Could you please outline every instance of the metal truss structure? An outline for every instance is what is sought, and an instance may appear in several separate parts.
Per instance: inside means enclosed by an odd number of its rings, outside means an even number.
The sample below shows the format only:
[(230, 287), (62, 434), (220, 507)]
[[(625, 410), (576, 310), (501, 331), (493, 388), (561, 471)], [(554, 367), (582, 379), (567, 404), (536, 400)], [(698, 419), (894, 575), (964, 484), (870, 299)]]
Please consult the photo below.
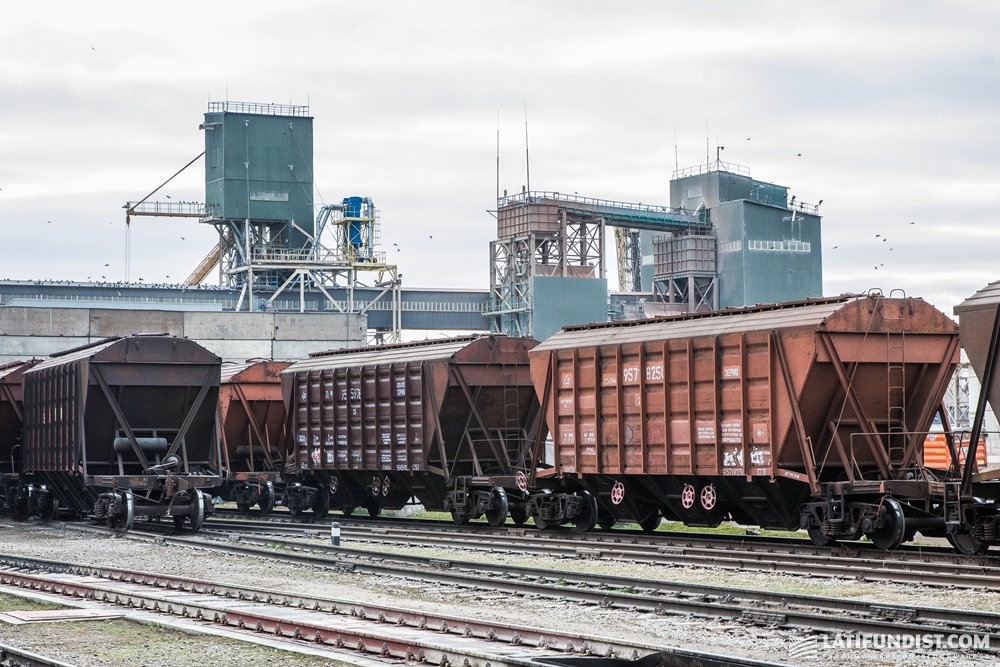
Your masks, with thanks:
[[(366, 314), (371, 307), (387, 300), (391, 301), (392, 324), (390, 329), (373, 331), (374, 342), (397, 342), (401, 340), (401, 277), (396, 266), (385, 262), (385, 253), (376, 249), (380, 241), (379, 215), (369, 199), (360, 209), (349, 209), (343, 204), (325, 205), (318, 214), (315, 236), (289, 222), (238, 220), (214, 218), (201, 203), (130, 202), (126, 207), (129, 225), (131, 216), (198, 217), (202, 223), (212, 224), (219, 233), (219, 241), (189, 277), (186, 284), (198, 284), (218, 265), (220, 285), (241, 290), (236, 310), (259, 311), (272, 309), (279, 296), (298, 291), (298, 311), (306, 312), (306, 292), (323, 294), (330, 309), (340, 312)], [(293, 228), (307, 236), (309, 242), (301, 248), (290, 247), (285, 241)], [(375, 297), (364, 300), (355, 298), (355, 291), (361, 287), (367, 296), (376, 288)], [(334, 289), (347, 297), (338, 299), (330, 293)], [(324, 243), (324, 230), (333, 241)]]
[(585, 218), (571, 215), (564, 208), (557, 213), (558, 223), (553, 231), (520, 235), (491, 242), (490, 302), (485, 313), (490, 323), (491, 331), (516, 336), (531, 336), (533, 307), (532, 278), (540, 277), (605, 278), (604, 249), (605, 222), (603, 218)]
[(524, 192), (499, 199), (497, 208), (498, 240), (491, 242), (490, 303), (484, 312), (492, 331), (517, 336), (531, 336), (533, 307), (532, 278), (539, 276), (556, 276), (582, 278), (605, 278), (605, 231), (607, 226), (615, 227), (621, 291), (641, 291), (641, 263), (640, 230), (671, 232), (710, 229), (710, 224), (693, 213), (666, 207), (603, 200), (550, 192)]

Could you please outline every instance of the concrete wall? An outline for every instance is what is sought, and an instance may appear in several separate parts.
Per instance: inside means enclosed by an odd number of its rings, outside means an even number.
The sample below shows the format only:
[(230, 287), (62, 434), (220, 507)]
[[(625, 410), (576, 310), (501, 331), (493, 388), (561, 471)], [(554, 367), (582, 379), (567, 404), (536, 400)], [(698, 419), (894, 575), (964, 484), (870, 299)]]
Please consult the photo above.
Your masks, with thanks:
[(0, 308), (0, 363), (48, 355), (95, 342), (108, 337), (138, 333), (162, 333), (193, 339), (227, 361), (242, 361), (253, 358), (292, 360), (302, 358), (313, 352), (339, 348), (360, 348), (366, 345), (367, 320), (363, 315), (322, 312), (292, 313), (267, 313), (58, 308), (9, 306)]

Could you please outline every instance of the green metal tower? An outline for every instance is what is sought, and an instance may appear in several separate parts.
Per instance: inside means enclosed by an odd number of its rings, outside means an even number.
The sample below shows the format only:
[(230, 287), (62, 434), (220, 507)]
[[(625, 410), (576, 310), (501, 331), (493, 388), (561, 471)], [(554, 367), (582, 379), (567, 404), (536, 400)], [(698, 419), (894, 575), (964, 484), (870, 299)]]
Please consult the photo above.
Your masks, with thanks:
[(232, 286), (244, 289), (250, 309), (257, 309), (252, 298), (254, 293), (270, 293), (288, 280), (291, 273), (284, 263), (307, 260), (315, 241), (315, 222), (313, 212), (313, 120), (305, 106), (226, 102), (211, 102), (202, 127), (205, 132), (205, 221), (219, 230), (222, 276)]

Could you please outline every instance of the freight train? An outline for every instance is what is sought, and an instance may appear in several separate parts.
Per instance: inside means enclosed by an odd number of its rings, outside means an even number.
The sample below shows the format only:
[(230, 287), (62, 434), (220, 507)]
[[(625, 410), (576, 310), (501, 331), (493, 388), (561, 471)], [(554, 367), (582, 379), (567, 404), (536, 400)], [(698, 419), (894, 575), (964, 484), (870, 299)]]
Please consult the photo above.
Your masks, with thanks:
[[(568, 327), (544, 341), (488, 335), (317, 354), (294, 362), (256, 362), (221, 372), (198, 405), (214, 403), (214, 433), (193, 468), (171, 469), (174, 490), (182, 472), (191, 490), (216, 481), (214, 491), (243, 508), (285, 506), (290, 513), (322, 517), (333, 509), (349, 514), (362, 507), (371, 515), (418, 501), (429, 509), (449, 512), (457, 524), (484, 516), (491, 526), (532, 521), (539, 529), (568, 525), (581, 532), (627, 520), (653, 531), (663, 518), (710, 527), (727, 520), (769, 528), (804, 529), (818, 545), (865, 536), (880, 548), (895, 549), (916, 533), (945, 537), (962, 553), (979, 553), (1000, 542), (999, 473), (976, 469), (987, 398), (997, 406), (1000, 384), (994, 378), (1000, 321), (1000, 283), (993, 283), (957, 308), (963, 327), (920, 299), (873, 293), (636, 321)], [(14, 498), (41, 515), (85, 504), (32, 500), (58, 493), (67, 478), (103, 486), (85, 499), (112, 507), (90, 511), (91, 516), (122, 514), (115, 501), (136, 486), (127, 472), (82, 475), (61, 467), (62, 479), (44, 475), (27, 449), (66, 447), (29, 438), (36, 413), (26, 407), (20, 467), (0, 469), (19, 481)], [(967, 452), (958, 454), (942, 399), (963, 345), (984, 386)], [(177, 438), (150, 434), (132, 438), (107, 400), (103, 437), (114, 444), (101, 457), (159, 453), (147, 468), (132, 460), (132, 475), (158, 473), (165, 455), (176, 454)], [(928, 467), (921, 451), (935, 419), (941, 423), (950, 466)], [(163, 488), (143, 500), (171, 516), (202, 518), (189, 493), (174, 508)], [(22, 372), (27, 391), (29, 378), (52, 359)]]

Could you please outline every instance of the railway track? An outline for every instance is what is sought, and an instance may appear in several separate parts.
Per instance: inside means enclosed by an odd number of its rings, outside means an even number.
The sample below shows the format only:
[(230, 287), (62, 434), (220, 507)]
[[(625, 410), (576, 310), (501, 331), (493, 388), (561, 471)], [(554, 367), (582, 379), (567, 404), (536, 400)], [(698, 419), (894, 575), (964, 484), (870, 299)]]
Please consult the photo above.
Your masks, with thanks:
[(580, 664), (599, 667), (623, 660), (659, 665), (723, 667), (777, 667), (773, 663), (623, 642), (614, 639), (579, 635), (556, 630), (502, 624), (491, 620), (440, 615), (325, 597), (315, 597), (159, 574), (0, 555), (0, 584), (142, 611), (147, 614), (177, 617), (238, 630), (251, 635), (266, 635), (293, 643), (332, 648), (330, 658), (337, 658), (337, 651), (390, 660), (453, 666), (539, 667), (558, 657), (595, 658)]
[(75, 667), (75, 665), (31, 652), (12, 646), (0, 644), (0, 665), (7, 667)]
[[(396, 529), (352, 524), (339, 527), (345, 544), (392, 544), (397, 546), (442, 549), (451, 548), (555, 557), (623, 560), (633, 563), (673, 566), (695, 566), (747, 571), (780, 572), (824, 577), (948, 587), (995, 590), (1000, 586), (1000, 569), (991, 559), (962, 557), (946, 552), (904, 552), (897, 557), (890, 553), (864, 549), (808, 547), (799, 551), (794, 544), (721, 542), (682, 538), (674, 540), (636, 538), (615, 540), (563, 533), (517, 530), (477, 532), (414, 528)], [(214, 519), (207, 524), (210, 530), (253, 532), (299, 536), (326, 531), (322, 524), (298, 524)]]
[(606, 609), (621, 609), (661, 614), (682, 614), (778, 628), (792, 628), (829, 633), (983, 635), (995, 652), (1000, 652), (1000, 614), (973, 611), (875, 603), (866, 601), (780, 592), (754, 591), (721, 586), (537, 568), (482, 562), (334, 548), (316, 540), (314, 545), (268, 537), (240, 536), (239, 544), (229, 540), (213, 540), (206, 536), (166, 536), (156, 531), (143, 534), (134, 530), (127, 537), (265, 558), (309, 567), (330, 568), (358, 574), (388, 575), (448, 585), (571, 601)]
[(993, 564), (1000, 565), (1000, 555), (990, 552), (980, 556), (967, 556), (959, 554), (951, 547), (922, 544), (904, 544), (893, 551), (885, 551), (866, 541), (844, 541), (828, 547), (819, 547), (807, 538), (751, 534), (731, 534), (692, 530), (681, 531), (661, 530), (647, 532), (637, 527), (633, 528), (617, 526), (608, 530), (597, 530), (586, 533), (576, 533), (569, 530), (538, 530), (532, 525), (516, 526), (512, 524), (499, 528), (493, 528), (483, 521), (473, 521), (460, 527), (449, 520), (385, 516), (371, 517), (355, 515), (345, 516), (333, 513), (319, 520), (313, 520), (309, 514), (294, 516), (279, 510), (263, 515), (254, 510), (246, 513), (223, 507), (216, 507), (214, 518), (207, 520), (206, 525), (214, 521), (249, 521), (261, 523), (292, 524), (307, 526), (328, 526), (335, 521), (345, 527), (373, 529), (439, 531), (446, 533), (467, 533), (477, 535), (505, 535), (513, 533), (533, 534), (542, 539), (559, 539), (602, 544), (620, 544), (624, 543), (699, 546), (726, 549), (734, 547), (760, 549), (777, 552), (863, 554), (867, 557), (874, 558)]

